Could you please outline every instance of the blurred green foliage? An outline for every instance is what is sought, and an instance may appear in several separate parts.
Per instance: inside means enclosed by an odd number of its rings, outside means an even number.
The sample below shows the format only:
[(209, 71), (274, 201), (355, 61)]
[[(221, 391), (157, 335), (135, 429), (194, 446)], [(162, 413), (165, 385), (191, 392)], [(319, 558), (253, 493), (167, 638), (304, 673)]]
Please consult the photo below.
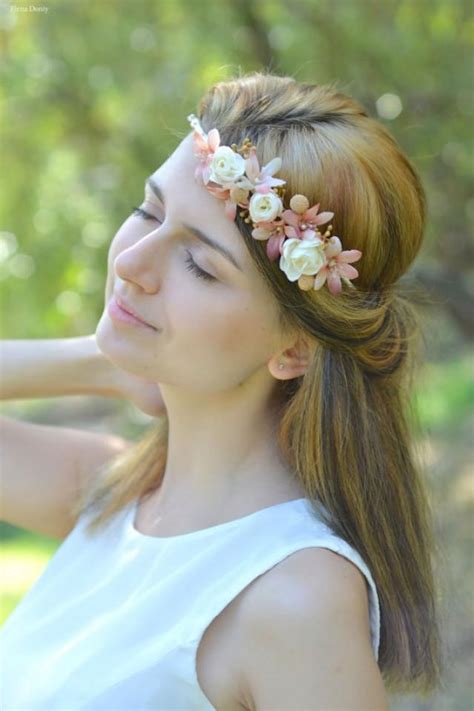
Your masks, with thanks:
[(2, 523), (1, 528), (2, 546), (0, 556), (0, 561), (2, 573), (2, 584), (0, 592), (0, 626), (5, 621), (24, 595), (32, 586), (34, 582), (38, 579), (60, 543), (59, 541), (46, 537), (39, 536), (26, 531), (19, 531)]
[[(469, 611), (472, 607), (472, 578), (467, 573), (472, 556), (464, 532), (472, 528), (473, 493), (468, 484), (468, 434), (474, 396), (473, 362), (466, 345), (473, 334), (472, 295), (474, 199), (473, 190), (472, 122), (474, 113), (473, 58), (474, 22), (471, 0), (245, 0), (45, 0), (34, 5), (47, 11), (31, 11), (29, 3), (0, 0), (0, 86), (2, 185), (0, 193), (0, 315), (3, 338), (59, 338), (93, 333), (102, 312), (108, 247), (119, 226), (142, 199), (144, 179), (161, 164), (190, 130), (186, 118), (210, 84), (246, 71), (267, 70), (306, 82), (338, 82), (341, 90), (361, 101), (369, 113), (387, 125), (420, 174), (428, 196), (428, 221), (425, 244), (411, 273), (427, 292), (423, 310), (428, 356), (412, 399), (422, 427), (429, 435), (424, 440), (440, 538), (450, 552), (447, 611), (452, 593), (455, 615), (449, 623), (451, 689), (428, 702), (398, 701), (396, 711), (465, 709), (471, 687)], [(59, 542), (0, 523), (2, 583), (0, 625), (44, 568)], [(94, 428), (94, 420), (70, 408), (65, 417), (55, 400), (12, 402), (10, 412), (34, 421), (67, 422), (71, 426)], [(102, 415), (96, 399), (93, 409), (101, 427), (134, 438), (146, 426), (125, 405), (116, 418)]]
[(472, 326), (465, 304), (472, 246), (468, 238), (474, 219), (472, 143), (473, 90), (470, 54), (474, 32), (471, 2), (464, 0), (303, 0), (289, 4), (281, 0), (222, 0), (218, 3), (190, 0), (52, 0), (32, 7), (47, 7), (47, 12), (25, 11), (30, 5), (0, 0), (3, 189), (0, 195), (0, 272), (2, 337), (66, 337), (93, 332), (102, 312), (107, 250), (114, 233), (143, 195), (143, 183), (189, 131), (186, 117), (209, 84), (245, 70), (265, 69), (315, 83), (338, 80), (342, 90), (361, 100), (370, 113), (386, 123), (420, 172), (428, 194), (430, 217), (425, 248), (418, 262), (422, 279), (435, 303), (439, 300), (466, 334)]
[(420, 423), (423, 429), (436, 433), (440, 431), (446, 432), (456, 426), (466, 418), (471, 410), (474, 399), (473, 358), (468, 354), (462, 358), (456, 358), (449, 362), (441, 364), (427, 363), (423, 368), (421, 381), (416, 392), (416, 408)]

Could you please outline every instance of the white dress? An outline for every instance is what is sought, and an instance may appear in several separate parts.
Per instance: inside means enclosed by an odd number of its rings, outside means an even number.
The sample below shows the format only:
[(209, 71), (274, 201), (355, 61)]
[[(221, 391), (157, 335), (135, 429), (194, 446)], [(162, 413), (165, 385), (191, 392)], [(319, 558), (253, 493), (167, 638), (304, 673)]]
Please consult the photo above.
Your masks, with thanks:
[(40, 577), (26, 594), (0, 629), (0, 698), (2, 711), (76, 711), (80, 709), (110, 711), (214, 711), (213, 707), (199, 685), (196, 672), (196, 654), (199, 643), (208, 625), (251, 581), (296, 551), (309, 547), (323, 547), (336, 552), (353, 562), (365, 576), (368, 587), (371, 638), (374, 656), (378, 659), (380, 632), (380, 611), (377, 591), (371, 574), (358, 552), (338, 536), (319, 519), (308, 499), (301, 498), (268, 507), (233, 521), (182, 535), (163, 537), (148, 536), (138, 532), (134, 525), (138, 500), (118, 512), (103, 531), (91, 537), (83, 530), (89, 514), (80, 517), (75, 527), (57, 549)]

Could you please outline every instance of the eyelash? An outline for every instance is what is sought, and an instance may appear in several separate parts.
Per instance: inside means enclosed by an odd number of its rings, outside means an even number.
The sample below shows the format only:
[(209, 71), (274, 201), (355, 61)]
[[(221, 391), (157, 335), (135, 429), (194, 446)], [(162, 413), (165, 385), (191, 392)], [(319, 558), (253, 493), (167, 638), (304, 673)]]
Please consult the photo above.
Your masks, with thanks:
[(218, 280), (211, 275), (199, 268), (194, 261), (193, 261), (189, 252), (186, 253), (190, 256), (185, 261), (188, 266), (185, 268), (189, 271), (192, 271), (196, 276), (210, 282)]
[(146, 220), (152, 220), (159, 221), (152, 215), (151, 215), (139, 207), (132, 207), (133, 214), (137, 215), (141, 217)]
[[(198, 277), (210, 282), (214, 281), (218, 281), (216, 278), (199, 268), (194, 261), (193, 261), (189, 252), (187, 252), (189, 258), (185, 260), (187, 265), (186, 269), (194, 273)], [(139, 207), (132, 207), (133, 213), (134, 214), (139, 216), (146, 220), (154, 220), (159, 222), (159, 220), (145, 211)]]

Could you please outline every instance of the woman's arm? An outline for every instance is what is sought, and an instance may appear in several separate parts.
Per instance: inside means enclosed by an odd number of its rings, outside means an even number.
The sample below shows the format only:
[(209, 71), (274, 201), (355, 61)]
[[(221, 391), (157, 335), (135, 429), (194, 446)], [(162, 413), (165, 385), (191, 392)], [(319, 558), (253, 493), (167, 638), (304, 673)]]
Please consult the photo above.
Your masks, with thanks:
[(367, 587), (363, 575), (353, 563), (335, 552), (323, 548), (309, 547), (292, 554), (262, 576), (243, 601), (241, 617), (241, 660), (236, 663), (241, 681), (242, 703), (254, 711), (269, 709), (328, 711), (389, 711), (388, 699), (381, 674), (374, 655), (370, 635)]
[(58, 339), (32, 339), (0, 340), (0, 400), (56, 397), (60, 396), (80, 394), (111, 396), (119, 396), (117, 372), (113, 365), (103, 356), (96, 343), (94, 335)]
[(96, 342), (95, 333), (91, 335), (60, 339), (38, 339), (0, 340), (0, 400), (56, 397), (70, 395), (96, 395), (123, 398), (129, 400), (142, 411), (151, 416), (161, 416), (166, 410), (159, 385), (139, 377), (116, 366), (103, 355)]

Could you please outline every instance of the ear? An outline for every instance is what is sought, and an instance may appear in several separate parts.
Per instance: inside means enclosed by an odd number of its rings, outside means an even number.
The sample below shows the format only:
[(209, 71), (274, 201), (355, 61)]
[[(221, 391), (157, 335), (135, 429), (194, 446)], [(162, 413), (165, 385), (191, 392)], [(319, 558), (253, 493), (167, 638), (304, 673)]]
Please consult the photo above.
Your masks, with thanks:
[(315, 344), (310, 342), (306, 337), (299, 337), (293, 346), (285, 349), (274, 354), (268, 362), (268, 368), (273, 377), (282, 380), (291, 379), (302, 376), (306, 371), (315, 351)]

